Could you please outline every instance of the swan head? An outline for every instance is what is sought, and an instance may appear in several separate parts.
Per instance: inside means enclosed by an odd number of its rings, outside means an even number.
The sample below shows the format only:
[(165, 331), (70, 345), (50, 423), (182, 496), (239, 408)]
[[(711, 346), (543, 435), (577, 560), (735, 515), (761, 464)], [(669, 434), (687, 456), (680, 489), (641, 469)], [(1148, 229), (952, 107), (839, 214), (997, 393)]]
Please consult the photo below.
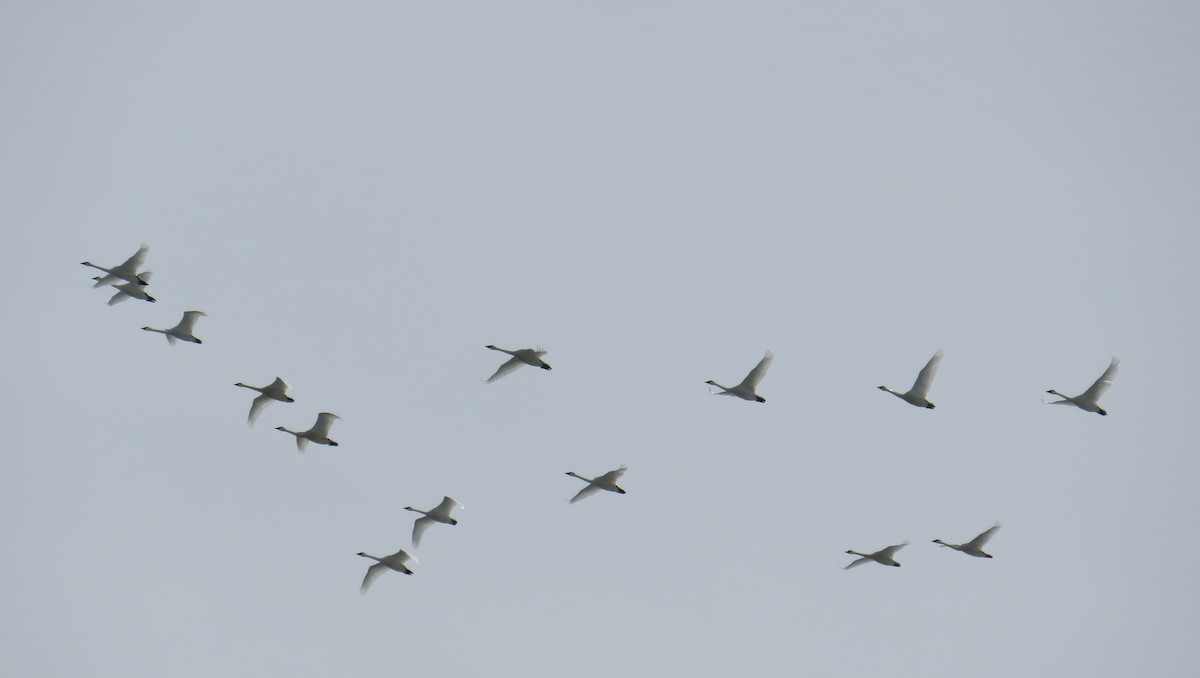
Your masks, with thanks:
[(278, 426), (275, 430), (283, 431), (287, 432), (287, 430), (286, 428), (282, 426)]
[(939, 539), (935, 539), (931, 541), (933, 542), (931, 543), (943, 544), (944, 546), (944, 543)]
[(153, 328), (152, 328), (148, 326), (145, 326), (141, 329), (146, 330), (153, 331)]
[(410, 506), (407, 506), (403, 508), (406, 510), (417, 512), (421, 512), (416, 509)]
[(766, 399), (761, 396), (756, 396), (756, 402), (762, 403), (766, 403)]
[(717, 385), (714, 380), (709, 380), (704, 383), (711, 385)]
[(1056, 395), (1061, 395), (1054, 389), (1050, 389), (1046, 391), (1046, 393)]
[(496, 346), (494, 345), (488, 345), (484, 348), (486, 348), (494, 350), (498, 350)]
[(883, 385), (876, 387), (880, 390), (887, 391), (889, 390), (887, 386), (884, 386)]

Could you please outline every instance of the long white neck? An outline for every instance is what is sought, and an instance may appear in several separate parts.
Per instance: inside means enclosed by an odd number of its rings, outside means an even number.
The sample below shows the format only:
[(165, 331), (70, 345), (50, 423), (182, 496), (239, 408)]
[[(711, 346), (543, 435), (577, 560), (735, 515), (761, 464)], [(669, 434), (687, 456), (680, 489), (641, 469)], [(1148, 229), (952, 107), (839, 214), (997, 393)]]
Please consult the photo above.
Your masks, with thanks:
[(594, 484), (594, 480), (589, 478), (584, 477), (574, 472), (569, 472), (566, 474), (585, 481), (591, 484)]
[(263, 388), (247, 385), (239, 382), (234, 385), (236, 386), (246, 388), (265, 394), (265, 388)]
[(856, 551), (850, 550), (846, 552), (848, 553), (863, 557), (871, 557), (871, 554), (867, 554), (858, 552)]
[(168, 334), (169, 330), (158, 329), (149, 327), (143, 327), (142, 329), (146, 331), (156, 332), (157, 333)]
[(364, 552), (359, 552), (357, 555), (375, 560), (375, 561), (382, 562), (381, 558), (368, 554)]

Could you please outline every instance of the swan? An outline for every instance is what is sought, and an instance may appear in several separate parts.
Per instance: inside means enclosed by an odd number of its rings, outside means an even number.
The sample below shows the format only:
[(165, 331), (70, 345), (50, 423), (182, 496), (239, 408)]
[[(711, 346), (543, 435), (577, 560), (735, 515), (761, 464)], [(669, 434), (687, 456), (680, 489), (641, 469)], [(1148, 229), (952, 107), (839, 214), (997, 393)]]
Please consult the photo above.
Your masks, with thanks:
[(378, 561), (369, 567), (360, 587), (360, 593), (365, 594), (373, 583), (388, 569), (411, 575), (414, 573), (405, 565), (409, 562), (416, 562), (415, 558), (403, 550), (399, 550), (394, 554), (380, 558), (360, 551), (357, 555)]
[(98, 269), (106, 273), (98, 279), (92, 288), (99, 288), (107, 285), (119, 279), (142, 285), (149, 283), (138, 275), (137, 269), (141, 267), (148, 252), (148, 245), (143, 243), (136, 253), (120, 264), (112, 268), (106, 268), (87, 261), (81, 262), (83, 265)]
[(900, 563), (896, 562), (893, 557), (896, 552), (910, 543), (907, 540), (900, 544), (890, 546), (870, 554), (849, 550), (845, 553), (861, 556), (843, 569), (850, 569), (856, 567), (869, 561), (873, 561), (885, 565), (896, 567), (901, 567)]
[(617, 469), (606, 473), (593, 479), (589, 479), (574, 472), (569, 472), (565, 474), (589, 483), (568, 501), (573, 504), (601, 490), (605, 490), (622, 494), (626, 494), (625, 490), (615, 484), (627, 470), (627, 466), (623, 464)]
[(198, 318), (207, 314), (201, 311), (193, 311), (184, 312), (182, 319), (176, 326), (165, 330), (148, 327), (142, 327), (143, 330), (160, 333), (164, 334), (171, 345), (175, 344), (177, 339), (198, 344), (202, 344), (201, 340), (193, 335), (194, 326)]
[(340, 419), (337, 415), (326, 412), (318, 413), (316, 423), (306, 431), (293, 431), (281, 426), (275, 429), (295, 435), (298, 450), (301, 455), (306, 452), (308, 442), (331, 446), (338, 446), (337, 442), (328, 438), (328, 434), (335, 420)]
[[(138, 274), (139, 278), (146, 282), (127, 282), (120, 284), (111, 284), (110, 286), (118, 290), (110, 299), (106, 304), (111, 306), (130, 298), (143, 300), (153, 303), (157, 300), (146, 292), (147, 286), (152, 275), (152, 271), (145, 271)], [(98, 281), (103, 279), (99, 276), (92, 278)]]
[(456, 526), (459, 522), (449, 514), (455, 509), (463, 509), (462, 505), (446, 495), (439, 505), (429, 511), (423, 511), (407, 505), (404, 509), (425, 514), (414, 521), (412, 536), (413, 548), (417, 547), (424, 532), (432, 523), (437, 522)]
[(1110, 387), (1119, 367), (1119, 361), (1118, 357), (1113, 357), (1107, 370), (1081, 395), (1072, 397), (1060, 393), (1053, 389), (1048, 390), (1047, 393), (1055, 395), (1065, 399), (1058, 401), (1042, 401), (1047, 404), (1067, 404), (1074, 405), (1087, 412), (1095, 412), (1103, 416), (1107, 415), (1107, 411), (1100, 407), (1098, 401)]
[(939, 349), (920, 372), (910, 391), (902, 393), (885, 386), (878, 386), (879, 389), (890, 393), (915, 406), (931, 409), (935, 409), (935, 405), (927, 400), (927, 396), (932, 383), (944, 355), (943, 351)]
[(735, 396), (746, 400), (766, 403), (765, 398), (757, 395), (755, 391), (773, 360), (773, 353), (768, 350), (762, 359), (740, 384), (732, 387), (723, 386), (712, 380), (705, 382), (723, 390), (715, 395), (724, 395)]
[(951, 548), (975, 557), (988, 558), (992, 558), (993, 556), (983, 551), (983, 547), (987, 544), (1001, 526), (1001, 522), (996, 522), (992, 527), (978, 535), (970, 541), (963, 544), (949, 544), (944, 542), (939, 539), (934, 539), (933, 542), (945, 547)]
[(235, 386), (251, 389), (260, 393), (252, 402), (247, 421), (248, 426), (253, 426), (264, 408), (273, 400), (290, 403), (295, 400), (287, 394), (291, 386), (279, 376), (272, 383), (264, 387), (251, 386), (240, 382), (236, 383)]
[(512, 355), (513, 357), (501, 365), (492, 376), (487, 379), (485, 383), (491, 383), (511, 373), (523, 364), (527, 364), (547, 370), (552, 369), (550, 365), (541, 360), (541, 356), (545, 355), (547, 351), (539, 346), (535, 349), (527, 348), (511, 351), (489, 344), (486, 348)]

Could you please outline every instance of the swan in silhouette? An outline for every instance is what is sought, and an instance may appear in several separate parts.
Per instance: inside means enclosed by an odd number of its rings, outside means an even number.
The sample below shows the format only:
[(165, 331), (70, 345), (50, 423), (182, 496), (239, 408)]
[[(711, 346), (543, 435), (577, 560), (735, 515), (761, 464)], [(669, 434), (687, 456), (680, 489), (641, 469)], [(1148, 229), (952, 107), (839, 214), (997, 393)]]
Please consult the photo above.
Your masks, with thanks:
[(1110, 387), (1119, 367), (1119, 361), (1118, 357), (1113, 357), (1108, 368), (1083, 394), (1073, 397), (1067, 396), (1053, 389), (1048, 390), (1047, 393), (1055, 395), (1065, 399), (1058, 401), (1042, 401), (1047, 404), (1070, 404), (1088, 412), (1094, 412), (1106, 417), (1107, 412), (1099, 406), (1099, 400)]
[[(146, 282), (127, 282), (120, 284), (111, 284), (110, 286), (118, 290), (110, 299), (106, 304), (112, 306), (125, 300), (131, 298), (143, 300), (152, 303), (156, 302), (156, 299), (147, 293), (147, 286), (152, 275), (152, 271), (145, 271), (137, 275), (140, 279)], [(92, 278), (98, 281), (103, 279), (99, 276)]]
[(945, 547), (951, 548), (975, 557), (988, 558), (992, 558), (993, 556), (983, 551), (983, 547), (988, 543), (995, 533), (1001, 527), (1001, 523), (997, 522), (992, 527), (981, 533), (970, 541), (963, 544), (952, 544), (946, 543), (939, 539), (934, 539), (933, 542)]
[(485, 383), (491, 383), (509, 374), (525, 363), (546, 370), (550, 370), (551, 366), (540, 359), (548, 352), (539, 346), (535, 349), (527, 348), (512, 351), (489, 344), (486, 348), (514, 356), (501, 365), (492, 376), (487, 379)]
[(879, 386), (878, 388), (894, 395), (912, 405), (929, 409), (934, 409), (935, 405), (927, 400), (927, 396), (932, 383), (944, 355), (943, 351), (939, 349), (920, 372), (910, 391), (902, 393), (885, 386)]
[(279, 376), (272, 383), (264, 387), (257, 387), (238, 382), (235, 386), (251, 389), (260, 393), (252, 402), (247, 421), (248, 426), (253, 426), (264, 408), (273, 400), (290, 403), (295, 400), (287, 394), (291, 386)]
[(326, 412), (320, 412), (315, 423), (310, 429), (303, 431), (293, 431), (282, 426), (276, 427), (276, 430), (284, 431), (295, 436), (298, 450), (302, 454), (306, 452), (308, 442), (331, 446), (338, 446), (337, 442), (332, 440), (327, 436), (335, 420), (340, 419), (337, 415)]
[(103, 271), (106, 275), (99, 277), (93, 287), (98, 288), (108, 285), (120, 279), (133, 283), (144, 285), (149, 284), (146, 280), (139, 277), (137, 270), (143, 263), (148, 252), (148, 245), (142, 244), (135, 254), (122, 263), (112, 268), (106, 268), (88, 261), (80, 262), (84, 265)]
[(192, 343), (201, 344), (201, 340), (193, 335), (194, 328), (197, 318), (208, 315), (201, 311), (193, 311), (184, 312), (182, 319), (176, 326), (168, 329), (159, 329), (148, 327), (142, 327), (143, 330), (160, 333), (164, 334), (171, 345), (175, 345), (177, 339)]
[(627, 492), (616, 484), (626, 471), (627, 466), (623, 464), (617, 469), (606, 473), (593, 479), (589, 479), (574, 472), (567, 472), (566, 475), (572, 476), (589, 483), (584, 487), (568, 502), (573, 504), (601, 490), (605, 490), (622, 494)]
[(756, 394), (756, 389), (773, 361), (774, 354), (770, 351), (766, 351), (764, 357), (739, 385), (731, 387), (726, 387), (712, 380), (705, 382), (723, 390), (715, 395), (735, 396), (750, 401), (765, 403), (766, 399)]
[(388, 569), (410, 575), (414, 574), (407, 566), (407, 562), (416, 562), (415, 558), (403, 550), (399, 550), (394, 554), (380, 558), (360, 551), (357, 555), (378, 561), (369, 567), (360, 587), (360, 593), (365, 594), (373, 583)]
[(422, 536), (426, 530), (432, 523), (437, 522), (456, 526), (459, 522), (451, 516), (451, 512), (456, 509), (460, 509), (464, 507), (448, 496), (445, 496), (439, 505), (429, 511), (423, 511), (407, 505), (404, 509), (424, 514), (413, 522), (412, 543), (414, 548), (418, 547)]
[(900, 563), (896, 562), (893, 557), (896, 552), (910, 543), (907, 540), (900, 544), (890, 546), (870, 554), (849, 550), (845, 553), (861, 556), (843, 569), (850, 569), (870, 561), (873, 561), (887, 566), (900, 567)]

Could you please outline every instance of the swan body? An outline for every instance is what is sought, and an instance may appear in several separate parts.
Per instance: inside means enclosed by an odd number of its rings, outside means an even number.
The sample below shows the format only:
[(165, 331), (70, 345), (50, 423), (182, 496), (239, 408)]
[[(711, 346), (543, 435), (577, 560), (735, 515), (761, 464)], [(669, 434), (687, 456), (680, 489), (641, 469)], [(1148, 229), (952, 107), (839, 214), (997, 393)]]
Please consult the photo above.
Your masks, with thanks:
[(766, 399), (756, 394), (756, 389), (773, 361), (774, 354), (770, 351), (766, 351), (765, 355), (755, 368), (750, 372), (742, 382), (735, 386), (729, 387), (724, 386), (712, 380), (705, 382), (723, 390), (715, 395), (735, 396), (750, 401), (765, 403)]
[(326, 412), (318, 413), (316, 423), (309, 429), (305, 431), (293, 431), (282, 426), (276, 427), (276, 430), (284, 431), (295, 436), (298, 450), (301, 455), (306, 452), (308, 442), (330, 446), (338, 446), (337, 442), (330, 439), (328, 435), (335, 420), (340, 419), (337, 415)]
[(573, 504), (601, 490), (611, 491), (620, 494), (626, 494), (625, 490), (618, 486), (617, 482), (627, 470), (627, 466), (622, 464), (619, 468), (592, 479), (580, 475), (572, 471), (565, 474), (589, 483), (568, 501)]
[(851, 569), (867, 562), (873, 561), (883, 565), (895, 567), (900, 567), (900, 564), (894, 560), (894, 554), (903, 547), (909, 544), (907, 540), (901, 544), (889, 546), (873, 553), (861, 553), (853, 550), (849, 550), (845, 553), (861, 556), (859, 558), (842, 569)]
[(1099, 400), (1110, 387), (1119, 367), (1119, 361), (1118, 357), (1113, 357), (1108, 368), (1083, 394), (1073, 397), (1064, 395), (1053, 389), (1046, 392), (1060, 397), (1064, 400), (1056, 401), (1042, 401), (1047, 404), (1066, 404), (1073, 405), (1087, 412), (1094, 412), (1106, 417), (1107, 413), (1099, 404)]
[(176, 326), (168, 329), (159, 329), (148, 327), (143, 327), (142, 330), (160, 333), (164, 334), (171, 345), (175, 344), (177, 339), (192, 343), (202, 344), (202, 341), (193, 334), (195, 324), (199, 317), (208, 315), (201, 311), (193, 311), (184, 312), (182, 319)]
[[(117, 291), (106, 304), (112, 306), (123, 301), (130, 298), (142, 300), (152, 303), (156, 302), (156, 299), (147, 293), (147, 286), (152, 275), (152, 271), (145, 271), (138, 274), (138, 276), (143, 282), (127, 282), (120, 284), (111, 284)], [(103, 278), (98, 276), (92, 279), (99, 281)]]
[(143, 285), (149, 284), (146, 280), (140, 277), (137, 270), (143, 264), (149, 248), (146, 244), (142, 244), (135, 254), (122, 263), (112, 268), (106, 268), (88, 261), (80, 262), (84, 265), (103, 271), (105, 275), (97, 279), (92, 288), (99, 288), (110, 284), (120, 279), (133, 283)]
[(946, 543), (939, 539), (934, 539), (933, 542), (945, 547), (951, 548), (975, 557), (988, 558), (992, 558), (993, 556), (983, 551), (983, 547), (987, 544), (1001, 526), (1000, 522), (996, 522), (992, 527), (978, 535), (970, 541), (963, 544), (952, 544)]
[(540, 358), (548, 352), (539, 346), (535, 349), (527, 348), (512, 351), (489, 344), (486, 348), (508, 354), (513, 356), (498, 368), (495, 373), (487, 379), (485, 383), (491, 383), (509, 374), (524, 364), (534, 366), (546, 370), (552, 369), (550, 365), (545, 362)]
[(912, 387), (906, 392), (902, 393), (885, 386), (878, 386), (879, 389), (890, 393), (915, 406), (931, 409), (935, 409), (935, 405), (927, 400), (929, 390), (944, 355), (943, 351), (939, 349), (920, 372)]
[(457, 525), (458, 521), (450, 515), (454, 509), (463, 509), (462, 505), (446, 495), (440, 504), (429, 511), (423, 511), (407, 505), (404, 509), (424, 514), (413, 522), (412, 542), (414, 549), (418, 546), (425, 531), (432, 523), (437, 522), (452, 525)]
[(252, 402), (247, 421), (247, 426), (253, 426), (264, 408), (273, 400), (290, 403), (295, 400), (287, 394), (291, 386), (279, 376), (272, 383), (264, 387), (251, 386), (240, 382), (236, 383), (235, 386), (251, 389), (260, 393)]
[(388, 569), (409, 575), (413, 574), (406, 564), (417, 560), (402, 549), (391, 555), (380, 558), (360, 551), (357, 555), (378, 561), (369, 567), (360, 587), (360, 593), (365, 594), (373, 583)]

